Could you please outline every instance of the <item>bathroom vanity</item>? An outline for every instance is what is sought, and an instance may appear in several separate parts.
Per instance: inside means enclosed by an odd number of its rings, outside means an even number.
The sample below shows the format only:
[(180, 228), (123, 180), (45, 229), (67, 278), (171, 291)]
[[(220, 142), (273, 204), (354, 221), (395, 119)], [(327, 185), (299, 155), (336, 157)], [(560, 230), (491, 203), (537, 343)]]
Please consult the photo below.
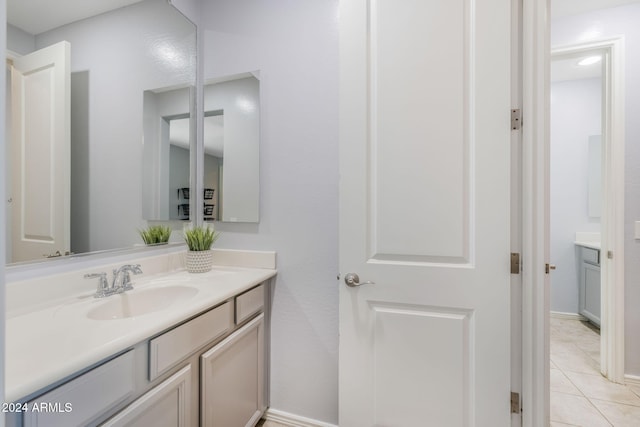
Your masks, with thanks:
[[(22, 307), (17, 303), (7, 320), (7, 377), (5, 415), (8, 426), (52, 426), (93, 425), (116, 426), (152, 425), (157, 426), (215, 426), (226, 427), (255, 425), (268, 405), (268, 362), (270, 282), (275, 273), (275, 253), (273, 268), (253, 268), (218, 266), (208, 273), (190, 274), (180, 269), (150, 275), (145, 270), (154, 270), (153, 263), (141, 261), (144, 277), (134, 280), (135, 290), (105, 298), (93, 298), (91, 283), (85, 283), (88, 292), (68, 296), (46, 306)], [(14, 290), (13, 301), (19, 301), (27, 289)], [(37, 286), (26, 282), (25, 287)]]
[(598, 243), (594, 243), (576, 242), (576, 247), (578, 251), (579, 291), (579, 313), (597, 326), (600, 326), (601, 300), (601, 277), (600, 258), (601, 252)]

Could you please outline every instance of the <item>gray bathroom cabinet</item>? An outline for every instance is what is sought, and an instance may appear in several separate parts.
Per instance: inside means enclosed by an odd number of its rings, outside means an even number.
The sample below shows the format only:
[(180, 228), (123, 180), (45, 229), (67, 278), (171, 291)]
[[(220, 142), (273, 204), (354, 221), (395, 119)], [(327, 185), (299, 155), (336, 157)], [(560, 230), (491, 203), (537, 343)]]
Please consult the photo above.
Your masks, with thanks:
[(579, 313), (597, 326), (600, 326), (601, 300), (601, 280), (600, 276), (601, 272), (600, 263), (600, 249), (582, 246), (578, 246), (579, 250)]
[(266, 351), (268, 312), (268, 280), (154, 336), (98, 365), (78, 374), (68, 381), (22, 403), (31, 409), (40, 402), (57, 403), (56, 407), (43, 408), (48, 410), (23, 412), (21, 417), (8, 417), (8, 426), (91, 426), (120, 427), (126, 426), (207, 427), (250, 427), (256, 424), (266, 409), (268, 400)]

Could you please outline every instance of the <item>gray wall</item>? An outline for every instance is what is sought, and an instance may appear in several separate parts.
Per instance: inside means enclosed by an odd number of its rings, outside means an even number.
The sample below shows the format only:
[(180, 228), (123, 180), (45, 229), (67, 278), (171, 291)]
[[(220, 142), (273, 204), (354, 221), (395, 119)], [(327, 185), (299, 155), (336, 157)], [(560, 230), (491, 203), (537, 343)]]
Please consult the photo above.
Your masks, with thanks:
[(601, 131), (601, 78), (593, 78), (559, 82), (551, 84), (550, 147), (550, 189), (550, 215), (551, 225), (550, 258), (557, 267), (551, 278), (551, 311), (577, 314), (579, 298), (575, 238), (576, 232), (600, 232), (600, 218), (589, 218), (588, 211), (588, 139), (590, 135), (599, 135)]
[(32, 35), (18, 28), (8, 24), (7, 27), (7, 49), (14, 52), (18, 53), (22, 55), (32, 52), (36, 49), (36, 45), (35, 36)]
[(89, 175), (90, 149), (89, 143), (90, 139), (89, 126), (90, 76), (89, 70), (71, 73), (71, 104), (70, 109), (71, 113), (70, 150), (70, 204), (71, 208), (70, 217), (70, 237), (71, 253), (81, 253), (90, 251), (90, 209), (89, 205), (90, 197)]
[(271, 365), (271, 408), (331, 423), (337, 423), (338, 409), (338, 253), (338, 2), (323, 0), (294, 1), (288, 0), (204, 1), (201, 16), (204, 33), (205, 80), (260, 69), (261, 109), (260, 175), (260, 221), (258, 225), (220, 223), (215, 226), (223, 232), (217, 245), (224, 248), (268, 249), (277, 251), (278, 267), (273, 303)]
[[(626, 90), (625, 123), (625, 237), (625, 369), (627, 374), (640, 375), (640, 309), (640, 247), (640, 241), (634, 238), (634, 221), (640, 220), (640, 143), (640, 120), (640, 81), (637, 77), (640, 73), (640, 3), (626, 6), (558, 19), (552, 21), (551, 44), (557, 46), (589, 41), (595, 37), (602, 38), (625, 35), (625, 86)], [(586, 38), (589, 33), (591, 38)]]

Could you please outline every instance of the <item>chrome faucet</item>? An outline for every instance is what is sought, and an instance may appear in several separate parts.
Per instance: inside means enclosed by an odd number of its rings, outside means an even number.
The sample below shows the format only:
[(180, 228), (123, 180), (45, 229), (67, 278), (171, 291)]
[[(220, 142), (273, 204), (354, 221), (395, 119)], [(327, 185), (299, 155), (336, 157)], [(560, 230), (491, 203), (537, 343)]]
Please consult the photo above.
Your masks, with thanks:
[(143, 273), (139, 264), (131, 265), (133, 264), (127, 264), (113, 270), (113, 277), (112, 288), (117, 292), (122, 292), (133, 289), (131, 281), (130, 273), (133, 273), (135, 275)]
[(139, 264), (127, 264), (113, 270), (113, 277), (111, 283), (108, 282), (106, 272), (85, 274), (84, 278), (100, 278), (96, 292), (94, 295), (95, 298), (101, 298), (133, 289), (130, 275), (131, 273), (135, 275), (143, 273)]

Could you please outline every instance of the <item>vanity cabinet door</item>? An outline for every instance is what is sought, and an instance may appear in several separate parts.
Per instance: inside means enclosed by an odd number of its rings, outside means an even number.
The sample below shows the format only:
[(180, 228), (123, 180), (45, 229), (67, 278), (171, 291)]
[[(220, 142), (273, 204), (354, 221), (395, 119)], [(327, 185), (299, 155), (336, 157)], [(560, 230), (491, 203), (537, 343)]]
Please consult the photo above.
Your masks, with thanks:
[(579, 288), (579, 313), (596, 325), (600, 326), (601, 300), (601, 279), (600, 256), (600, 250), (581, 246), (579, 263), (580, 267)]
[(601, 296), (601, 290), (600, 267), (585, 263), (583, 265), (583, 272), (582, 285), (584, 289), (584, 306), (582, 309), (581, 314), (597, 325), (600, 326)]
[(264, 395), (264, 314), (261, 314), (246, 325), (201, 356), (201, 413), (202, 427), (237, 427), (254, 426), (261, 416), (265, 408)]
[(169, 378), (145, 394), (102, 425), (111, 427), (132, 426), (177, 427), (191, 427), (191, 365), (187, 365)]

